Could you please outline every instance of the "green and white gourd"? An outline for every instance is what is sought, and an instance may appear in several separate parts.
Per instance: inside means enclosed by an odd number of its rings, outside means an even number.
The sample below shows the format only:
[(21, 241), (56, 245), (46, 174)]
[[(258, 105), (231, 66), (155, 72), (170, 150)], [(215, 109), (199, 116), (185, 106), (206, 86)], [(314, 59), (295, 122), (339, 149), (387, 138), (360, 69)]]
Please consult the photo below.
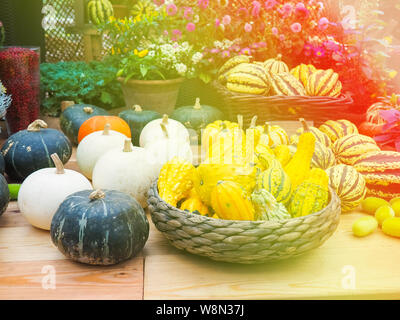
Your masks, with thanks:
[(51, 221), (59, 206), (67, 196), (78, 191), (92, 189), (91, 182), (81, 174), (73, 170), (64, 169), (63, 165), (57, 154), (52, 154), (51, 157), (53, 160), (56, 168), (45, 168), (37, 171), (28, 176), (22, 184), (18, 193), (18, 206), (23, 216), (27, 219), (29, 223), (38, 228), (46, 230), (50, 230)]
[(259, 189), (252, 192), (251, 198), (253, 205), (255, 209), (256, 216), (256, 220), (264, 220), (275, 221), (279, 220), (290, 219), (291, 217), (285, 206), (281, 203), (277, 201), (271, 193), (264, 189)]
[(145, 212), (135, 199), (125, 193), (113, 190), (85, 190), (70, 195), (60, 205), (52, 220), (50, 233), (53, 244), (67, 257), (75, 261), (92, 265), (112, 265), (129, 259), (137, 255), (144, 247), (149, 235), (149, 224)]

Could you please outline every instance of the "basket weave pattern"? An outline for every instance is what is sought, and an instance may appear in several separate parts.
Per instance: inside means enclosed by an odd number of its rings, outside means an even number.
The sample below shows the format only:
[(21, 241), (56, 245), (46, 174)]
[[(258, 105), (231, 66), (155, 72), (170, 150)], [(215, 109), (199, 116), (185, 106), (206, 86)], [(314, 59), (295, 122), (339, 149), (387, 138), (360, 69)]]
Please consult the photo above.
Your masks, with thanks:
[(350, 96), (344, 95), (337, 98), (318, 96), (273, 96), (251, 95), (243, 94), (232, 92), (215, 80), (213, 85), (216, 90), (224, 102), (223, 107), (221, 110), (229, 120), (236, 121), (237, 115), (239, 114), (243, 115), (245, 126), (249, 125), (254, 114), (258, 116), (258, 123), (262, 123), (269, 121), (298, 120), (299, 117), (312, 120), (320, 125), (327, 120), (335, 120), (340, 119), (346, 116), (353, 101)]
[(158, 230), (162, 232), (172, 245), (179, 249), (185, 250), (190, 253), (208, 257), (214, 260), (237, 263), (251, 264), (284, 259), (302, 254), (323, 244), (334, 232), (338, 225), (341, 212), (340, 201), (335, 192), (330, 190), (331, 200), (328, 206), (320, 212), (302, 217), (279, 221), (239, 221), (215, 219), (186, 212), (171, 206), (159, 198), (156, 181), (149, 190), (148, 199), (149, 209), (152, 220)]

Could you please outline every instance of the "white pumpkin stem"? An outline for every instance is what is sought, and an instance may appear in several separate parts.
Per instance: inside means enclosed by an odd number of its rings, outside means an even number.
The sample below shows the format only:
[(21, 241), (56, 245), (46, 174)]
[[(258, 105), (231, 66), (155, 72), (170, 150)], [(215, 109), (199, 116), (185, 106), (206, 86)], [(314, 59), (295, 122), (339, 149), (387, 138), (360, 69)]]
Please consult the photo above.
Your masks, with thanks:
[(135, 112), (142, 112), (143, 110), (140, 105), (134, 105), (133, 107)]
[(194, 109), (199, 110), (201, 109), (200, 98), (196, 98), (196, 103), (195, 101)]
[(304, 118), (300, 118), (299, 120), (303, 127), (304, 132), (310, 132), (310, 129), (307, 123)]
[(62, 101), (61, 104), (61, 112), (62, 112), (70, 106), (75, 105), (75, 102), (73, 101)]
[(91, 107), (84, 107), (83, 109), (85, 113), (90, 114), (92, 114), (94, 111), (95, 110)]
[(104, 135), (110, 135), (110, 133), (111, 125), (108, 123), (106, 123), (104, 127), (103, 134)]
[(40, 119), (37, 119), (28, 126), (27, 131), (32, 132), (39, 132), (42, 128), (45, 129), (48, 127), (47, 123)]
[(282, 54), (278, 54), (276, 58), (276, 60), (280, 61), (282, 58)]
[(243, 115), (238, 115), (237, 118), (238, 120), (239, 130), (242, 130), (243, 128)]
[(99, 189), (94, 191), (89, 195), (89, 199), (92, 201), (102, 199), (106, 198), (105, 197), (105, 193), (101, 190)]
[(169, 138), (168, 130), (164, 123), (160, 123), (161, 128), (164, 134), (167, 139)]
[(162, 119), (162, 123), (166, 125), (168, 124), (168, 122), (169, 118), (167, 114), (164, 114)]
[(57, 153), (55, 153), (51, 155), (51, 159), (52, 159), (54, 164), (56, 167), (56, 174), (65, 174), (65, 172), (63, 164), (59, 157)]
[(130, 139), (126, 139), (124, 143), (123, 153), (124, 152), (132, 152), (132, 148), (131, 141)]
[(250, 124), (250, 128), (255, 128), (256, 126), (257, 121), (258, 117), (256, 114), (252, 119)]

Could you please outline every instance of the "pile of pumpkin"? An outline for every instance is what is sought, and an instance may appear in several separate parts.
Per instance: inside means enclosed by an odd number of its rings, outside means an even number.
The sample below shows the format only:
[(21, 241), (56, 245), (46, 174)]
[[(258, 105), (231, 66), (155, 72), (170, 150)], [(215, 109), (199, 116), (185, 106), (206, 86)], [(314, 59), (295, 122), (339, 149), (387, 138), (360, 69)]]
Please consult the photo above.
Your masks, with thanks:
[(301, 64), (290, 70), (287, 64), (281, 60), (283, 56), (279, 55), (263, 62), (257, 61), (251, 61), (251, 57), (244, 55), (239, 55), (228, 60), (220, 69), (218, 78), (219, 82), (225, 85), (228, 90), (238, 93), (271, 96), (275, 95), (292, 96), (318, 96), (339, 97), (341, 93), (342, 87), (338, 74), (331, 69), (325, 70), (317, 69), (312, 65)]
[(304, 119), (296, 134), (289, 138), (283, 127), (269, 125), (257, 126), (255, 116), (250, 127), (244, 132), (239, 118), (237, 123), (226, 121), (216, 121), (205, 128), (202, 138), (202, 146), (206, 155), (202, 163), (196, 168), (186, 161), (175, 159), (165, 164), (161, 171), (158, 182), (159, 194), (168, 203), (181, 209), (215, 218), (238, 220), (273, 220), (308, 215), (323, 209), (329, 202), (329, 186), (336, 192), (341, 200), (342, 212), (349, 212), (358, 207), (366, 195), (390, 199), (400, 196), (400, 154), (396, 152), (382, 151), (372, 138), (359, 134), (356, 126), (348, 120), (327, 121), (318, 128), (308, 126)]

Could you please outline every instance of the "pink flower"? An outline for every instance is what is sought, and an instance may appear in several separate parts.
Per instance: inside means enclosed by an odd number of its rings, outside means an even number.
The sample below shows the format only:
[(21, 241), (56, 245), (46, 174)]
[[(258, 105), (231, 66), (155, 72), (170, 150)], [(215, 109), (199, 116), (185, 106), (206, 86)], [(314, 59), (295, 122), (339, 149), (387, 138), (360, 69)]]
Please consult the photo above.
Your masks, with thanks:
[(242, 7), (238, 9), (238, 15), (243, 18), (248, 16), (249, 14), (248, 10), (247, 9), (247, 8)]
[(229, 15), (225, 15), (222, 19), (222, 23), (225, 25), (229, 25), (231, 22), (231, 16)]
[(232, 51), (239, 52), (240, 50), (240, 46), (236, 44), (234, 45), (229, 49)]
[(323, 17), (319, 20), (318, 25), (319, 29), (324, 30), (326, 30), (329, 26), (329, 20), (325, 17)]
[(163, 33), (165, 36), (168, 36), (169, 32), (166, 30), (164, 30)]
[(293, 5), (290, 3), (286, 3), (286, 4), (282, 6), (284, 7), (278, 9), (278, 12), (284, 17), (282, 18), (286, 18), (289, 17), (292, 13), (293, 9)]
[(278, 29), (275, 27), (274, 26), (271, 30), (272, 34), (276, 36), (278, 35)]
[(217, 48), (214, 48), (209, 51), (213, 54), (219, 53), (221, 51)]
[(334, 51), (338, 51), (339, 49), (339, 45), (333, 41), (331, 40), (326, 40), (324, 43), (324, 45), (327, 50)]
[(297, 16), (301, 18), (308, 18), (310, 14), (309, 10), (305, 7), (304, 3), (300, 2), (301, 3), (297, 3), (295, 10)]
[(221, 54), (223, 58), (227, 58), (230, 57), (230, 51), (228, 50), (224, 50)]
[(308, 43), (309, 44), (305, 44), (304, 46), (304, 50), (308, 51), (312, 51), (313, 50), (313, 46), (312, 45)]
[(244, 27), (245, 32), (251, 32), (252, 30), (252, 25), (250, 23), (246, 23)]
[(172, 4), (168, 4), (166, 8), (166, 11), (169, 16), (174, 16), (177, 12), (178, 10), (175, 4), (171, 3)]
[(194, 23), (189, 23), (186, 25), (186, 29), (190, 32), (193, 32), (194, 31), (196, 27)]
[(251, 55), (251, 49), (247, 47), (245, 48), (243, 48), (240, 52), (240, 54), (249, 55)]
[(190, 7), (186, 7), (184, 10), (184, 17), (186, 20), (190, 20), (192, 18), (193, 14), (193, 9)]
[(298, 33), (301, 32), (302, 28), (301, 24), (297, 22), (295, 23), (293, 23), (290, 28), (291, 28), (291, 29), (294, 33)]
[(259, 42), (258, 44), (259, 48), (266, 48), (267, 47), (267, 43), (265, 42)]
[(159, 6), (163, 5), (165, 1), (163, 0), (153, 0), (154, 3), (158, 6)]
[(179, 29), (175, 29), (173, 30), (172, 31), (173, 36), (174, 34), (173, 41), (176, 41), (181, 38), (182, 34), (182, 33)]
[(314, 55), (317, 57), (323, 57), (325, 55), (325, 51), (324, 48), (320, 47), (316, 47), (315, 49), (314, 47)]
[(261, 4), (257, 1), (253, 1), (252, 5), (253, 5), (252, 11), (251, 12), (252, 16), (257, 17), (259, 16), (261, 8)]
[(202, 9), (206, 9), (207, 8), (209, 4), (209, 0), (199, 0), (198, 2), (198, 6)]
[(265, 2), (265, 8), (266, 10), (270, 10), (270, 9), (274, 8), (277, 3), (277, 1), (275, 0), (269, 0)]
[(285, 35), (284, 34), (280, 34), (279, 36), (279, 40), (282, 41), (286, 40), (285, 39)]
[(220, 26), (221, 22), (218, 18), (215, 20), (215, 26), (218, 27)]

